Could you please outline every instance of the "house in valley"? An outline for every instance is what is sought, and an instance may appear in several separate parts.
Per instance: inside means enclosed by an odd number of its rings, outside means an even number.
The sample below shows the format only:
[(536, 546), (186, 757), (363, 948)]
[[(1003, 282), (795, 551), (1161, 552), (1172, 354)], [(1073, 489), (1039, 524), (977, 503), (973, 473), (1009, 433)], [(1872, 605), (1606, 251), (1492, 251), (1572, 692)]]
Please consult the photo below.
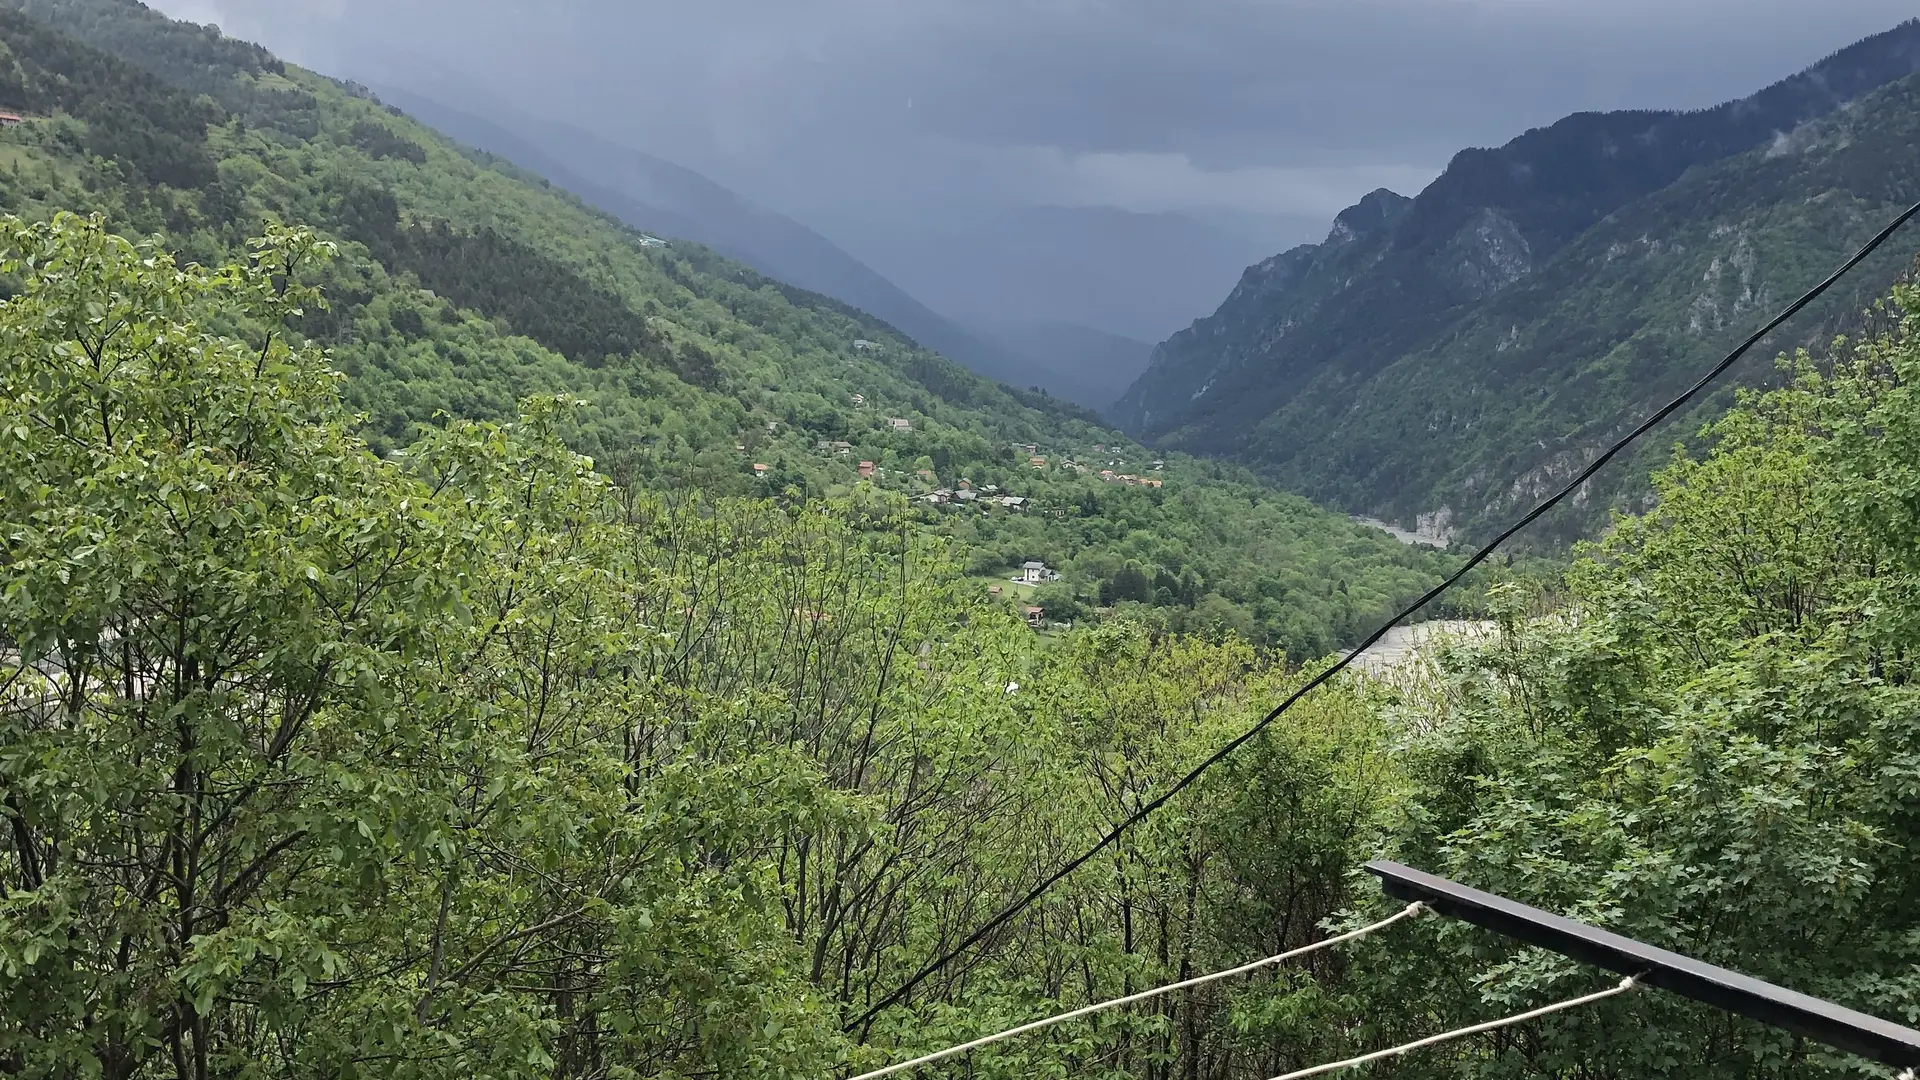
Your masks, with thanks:
[(1061, 576), (1057, 571), (1050, 570), (1043, 562), (1035, 561), (1030, 561), (1023, 564), (1019, 580), (1024, 584), (1037, 585), (1060, 580)]

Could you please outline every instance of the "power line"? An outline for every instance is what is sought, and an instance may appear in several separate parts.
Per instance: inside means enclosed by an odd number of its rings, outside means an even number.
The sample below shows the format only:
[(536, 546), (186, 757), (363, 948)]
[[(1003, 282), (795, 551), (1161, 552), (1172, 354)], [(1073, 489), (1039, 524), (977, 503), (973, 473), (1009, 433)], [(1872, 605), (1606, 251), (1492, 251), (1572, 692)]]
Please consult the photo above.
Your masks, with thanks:
[(1303, 1080), (1308, 1077), (1359, 1066), (1373, 1061), (1396, 1056), (1424, 1047), (1487, 1031), (1493, 1030), (1591, 1003), (1626, 992), (1636, 986), (1636, 980), (1628, 975), (1611, 988), (1538, 1008), (1497, 1020), (1482, 1023), (1427, 1037), (1394, 1047), (1341, 1061), (1313, 1067), (1281, 1075), (1272, 1080)]
[(1254, 971), (1368, 935), (1418, 913), (1425, 908), (1421, 902), (1414, 902), (1393, 915), (1372, 924), (1283, 953), (1221, 971), (1083, 1007), (1016, 1027), (856, 1076), (851, 1080), (875, 1080), (924, 1065), (930, 1064), (1033, 1031), (1109, 1009), (1131, 1004)]
[(1692, 400), (1760, 342), (1842, 279), (1920, 212), (1918, 202), (1895, 217), (1848, 260), (1741, 343), (1688, 388), (1602, 452), (1565, 485), (1478, 550), (1455, 572), (1377, 629), (1356, 648), (1300, 687), (1249, 729), (1220, 748), (1165, 790), (1110, 830), (1088, 851), (1068, 862), (865, 1011), (842, 1029), (850, 1031), (860, 1028), (1043, 896), (1050, 888), (1114, 844), (1118, 838), (1199, 779), (1206, 772), (1261, 732), (1300, 700), (1339, 673), (1396, 626), (1457, 584), (1508, 540), (1577, 491), (1591, 477), (1634, 442)]

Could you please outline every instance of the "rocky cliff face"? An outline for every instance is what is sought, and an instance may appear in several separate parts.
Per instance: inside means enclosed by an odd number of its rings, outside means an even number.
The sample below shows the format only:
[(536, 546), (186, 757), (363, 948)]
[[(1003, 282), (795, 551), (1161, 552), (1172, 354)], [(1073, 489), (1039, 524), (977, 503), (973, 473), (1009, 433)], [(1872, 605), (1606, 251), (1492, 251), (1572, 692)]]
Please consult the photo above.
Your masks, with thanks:
[[(1433, 462), (1405, 460), (1369, 439), (1365, 450), (1336, 436), (1354, 410), (1391, 408), (1414, 389), (1403, 360), (1441, 348), (1456, 326), (1537, 278), (1601, 223), (1700, 170), (1740, 158), (1727, 190), (1697, 192), (1701, 216), (1740, 196), (1744, 176), (1765, 163), (1804, 159), (1818, 139), (1816, 122), (1920, 70), (1920, 20), (1861, 42), (1750, 97), (1702, 111), (1576, 114), (1497, 148), (1463, 150), (1435, 182), (1413, 199), (1377, 190), (1340, 215), (1324, 243), (1293, 249), (1250, 268), (1219, 310), (1157, 347), (1151, 367), (1110, 412), (1131, 431), (1179, 448), (1239, 458), (1360, 512), (1395, 510), (1404, 520), (1429, 493), (1412, 486)], [(1743, 322), (1761, 302), (1756, 249), (1729, 232), (1716, 239), (1725, 249), (1684, 324), (1710, 334)], [(1459, 456), (1499, 487), (1544, 466), (1546, 448), (1462, 446), (1459, 450), (1429, 447), (1427, 451)], [(1534, 410), (1539, 403), (1509, 399), (1509, 388), (1470, 369), (1461, 374), (1474, 384), (1459, 392), (1495, 409)], [(1538, 312), (1521, 312), (1486, 346), (1492, 356), (1516, 350), (1520, 324)], [(1615, 260), (1652, 251), (1665, 237), (1616, 238)], [(1365, 488), (1316, 478), (1360, 465), (1374, 478)]]
[(1269, 362), (1289, 351), (1294, 330), (1309, 323), (1388, 253), (1393, 228), (1402, 220), (1414, 200), (1380, 188), (1339, 214), (1323, 244), (1300, 246), (1249, 267), (1215, 315), (1202, 319), (1156, 348), (1149, 368), (1110, 411), (1115, 420), (1131, 430), (1166, 433), (1192, 414), (1206, 412), (1227, 398), (1215, 388), (1239, 387), (1254, 379), (1284, 380), (1288, 373)]

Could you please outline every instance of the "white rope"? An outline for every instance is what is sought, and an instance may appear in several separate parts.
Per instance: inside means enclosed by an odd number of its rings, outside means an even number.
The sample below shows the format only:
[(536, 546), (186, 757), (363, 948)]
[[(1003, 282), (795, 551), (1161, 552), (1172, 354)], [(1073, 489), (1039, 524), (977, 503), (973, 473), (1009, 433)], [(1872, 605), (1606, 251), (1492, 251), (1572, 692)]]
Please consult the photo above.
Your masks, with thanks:
[(1325, 1073), (1354, 1067), (1384, 1058), (1396, 1056), (1423, 1047), (1515, 1024), (1556, 1012), (1574, 1008), (1628, 991), (1637, 984), (1630, 975), (1609, 989), (1535, 1009), (1502, 1019), (1483, 1023), (1420, 1039), (1406, 1044), (1341, 1061), (1284, 1074), (1272, 1080), (1297, 1080)]
[(1280, 954), (1221, 971), (1084, 1007), (1019, 1026), (907, 1061), (862, 1074), (850, 1080), (873, 1080), (935, 1062), (1036, 1030), (1095, 1013), (1250, 972), (1318, 951), (1336, 944), (1359, 938), (1416, 914), (1425, 907), (1421, 902), (1414, 902), (1394, 915), (1375, 923)]

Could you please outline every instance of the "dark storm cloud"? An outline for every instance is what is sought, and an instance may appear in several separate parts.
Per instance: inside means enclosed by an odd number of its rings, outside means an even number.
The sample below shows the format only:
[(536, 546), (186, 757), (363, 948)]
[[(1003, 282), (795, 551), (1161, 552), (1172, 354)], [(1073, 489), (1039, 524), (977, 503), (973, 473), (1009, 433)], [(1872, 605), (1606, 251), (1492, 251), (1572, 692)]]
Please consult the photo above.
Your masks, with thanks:
[(854, 204), (873, 213), (961, 201), (1108, 204), (1143, 210), (1218, 208), (1264, 215), (1326, 216), (1373, 186), (1418, 187), (1461, 145), (1495, 143), (1576, 109), (1701, 106), (1748, 92), (1912, 13), (1911, 0), (753, 0), (686, 0), (670, 3), (605, 0), (160, 0), (170, 13), (220, 23), (321, 69), (403, 85), (464, 87), (627, 140), (791, 208), (838, 215)]

